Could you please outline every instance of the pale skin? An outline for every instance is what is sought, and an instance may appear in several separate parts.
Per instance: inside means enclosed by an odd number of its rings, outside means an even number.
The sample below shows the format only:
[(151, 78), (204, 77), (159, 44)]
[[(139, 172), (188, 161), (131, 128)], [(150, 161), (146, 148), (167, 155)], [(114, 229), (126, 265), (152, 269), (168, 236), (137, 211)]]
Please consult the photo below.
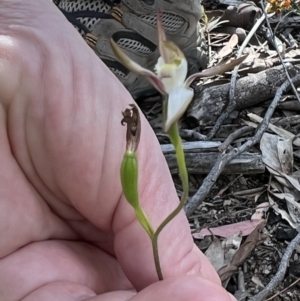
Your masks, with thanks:
[[(133, 101), (130, 95), (49, 0), (0, 0), (0, 234), (0, 300), (13, 301), (124, 301), (173, 300), (226, 301), (235, 300), (221, 286), (218, 276), (203, 254), (194, 246), (187, 221), (183, 212), (163, 230), (159, 238), (160, 257), (165, 280), (158, 283), (153, 260), (150, 240), (136, 220), (132, 209), (122, 195), (119, 171), (125, 148), (125, 127), (121, 126), (122, 113)], [(155, 228), (177, 204), (178, 200), (174, 186), (156, 138), (146, 120), (142, 117), (142, 134), (138, 152), (140, 168), (140, 190), (142, 206), (147, 213)]]

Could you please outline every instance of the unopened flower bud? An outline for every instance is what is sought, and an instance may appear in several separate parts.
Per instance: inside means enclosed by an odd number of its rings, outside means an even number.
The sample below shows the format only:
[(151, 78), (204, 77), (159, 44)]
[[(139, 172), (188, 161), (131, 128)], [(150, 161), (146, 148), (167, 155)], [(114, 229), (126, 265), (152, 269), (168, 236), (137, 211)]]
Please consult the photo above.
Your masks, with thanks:
[(127, 123), (126, 142), (126, 152), (125, 152), (121, 167), (121, 181), (124, 195), (127, 200), (134, 210), (137, 218), (139, 222), (151, 238), (153, 237), (154, 231), (148, 218), (146, 214), (142, 209), (139, 202), (138, 183), (138, 163), (136, 151), (139, 143), (141, 130), (140, 119), (138, 110), (136, 106), (132, 104), (130, 109), (127, 109), (122, 113), (124, 118), (122, 119), (121, 124)]
[(135, 208), (139, 206), (138, 185), (138, 165), (137, 161), (136, 154), (133, 152), (126, 151), (124, 155), (124, 156), (121, 167), (121, 181), (123, 189), (123, 192), (128, 202)]

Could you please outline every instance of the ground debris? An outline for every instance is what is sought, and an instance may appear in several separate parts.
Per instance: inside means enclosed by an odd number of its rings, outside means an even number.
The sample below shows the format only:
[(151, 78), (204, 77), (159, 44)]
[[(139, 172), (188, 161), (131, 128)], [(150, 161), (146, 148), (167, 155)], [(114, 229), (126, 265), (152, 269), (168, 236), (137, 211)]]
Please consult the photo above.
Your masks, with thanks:
[[(255, 135), (263, 127), (267, 128), (261, 138), (231, 162), (222, 167), (222, 173), (210, 178), (211, 185), (197, 205), (195, 210), (188, 214), (192, 234), (197, 245), (213, 262), (226, 288), (240, 301), (251, 298), (267, 287), (280, 267), (281, 261), (290, 243), (298, 234), (300, 219), (300, 127), (299, 102), (293, 91), (286, 82), (288, 73), (291, 78), (298, 77), (294, 82), (295, 88), (299, 87), (300, 53), (299, 45), (300, 41), (299, 27), (300, 17), (297, 1), (291, 1), (292, 5), (290, 9), (273, 15), (269, 20), (272, 31), (276, 28), (274, 40), (267, 25), (264, 21), (243, 51), (249, 55), (239, 69), (239, 75), (235, 88), (230, 81), (233, 73), (197, 81), (192, 85), (196, 95), (181, 123), (180, 133), (183, 140), (190, 180), (190, 196), (192, 200), (197, 195), (214, 165), (221, 157), (240, 149), (249, 141), (253, 140)], [(264, 15), (258, 1), (208, 1), (202, 0), (210, 24), (201, 24), (207, 43), (207, 51), (210, 66), (221, 63), (230, 58), (234, 58), (256, 21)], [(162, 117), (161, 113), (162, 107), (160, 96), (144, 100), (140, 106), (158, 138), (170, 169), (179, 197), (182, 191), (173, 149), (166, 134), (161, 131)], [(269, 292), (268, 297), (262, 300), (287, 301), (300, 300), (300, 254), (299, 244), (292, 251), (286, 263), (287, 269), (278, 285)], [(280, 87), (285, 85), (275, 107), (269, 117), (270, 123), (265, 124), (265, 117), (277, 96)], [(224, 111), (228, 113), (217, 131), (212, 130)], [(274, 46), (280, 48), (285, 70)], [(241, 240), (238, 245), (233, 242), (238, 236)], [(231, 95), (234, 87), (235, 95), (232, 103)], [(234, 105), (229, 111), (228, 103)]]

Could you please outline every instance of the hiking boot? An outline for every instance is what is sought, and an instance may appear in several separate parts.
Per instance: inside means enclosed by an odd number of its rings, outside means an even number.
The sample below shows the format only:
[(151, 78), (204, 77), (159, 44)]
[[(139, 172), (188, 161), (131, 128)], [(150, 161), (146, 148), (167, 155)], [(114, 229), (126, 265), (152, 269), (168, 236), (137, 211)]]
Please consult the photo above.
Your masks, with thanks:
[(145, 68), (153, 70), (156, 63), (159, 57), (159, 50), (157, 46), (158, 41), (156, 24), (157, 18), (157, 13), (160, 12), (167, 39), (172, 41), (179, 46), (184, 53), (189, 63), (189, 74), (197, 72), (201, 69), (205, 69), (207, 65), (207, 57), (205, 51), (205, 41), (201, 34), (200, 29), (201, 7), (200, 0), (116, 0), (57, 0), (57, 5), (67, 18), (77, 29), (86, 41), (89, 46), (93, 48), (95, 52), (124, 85), (136, 100), (141, 97), (149, 96), (157, 93), (147, 79), (132, 73), (125, 68), (122, 64), (118, 62), (110, 46), (110, 37), (114, 40), (130, 58)]

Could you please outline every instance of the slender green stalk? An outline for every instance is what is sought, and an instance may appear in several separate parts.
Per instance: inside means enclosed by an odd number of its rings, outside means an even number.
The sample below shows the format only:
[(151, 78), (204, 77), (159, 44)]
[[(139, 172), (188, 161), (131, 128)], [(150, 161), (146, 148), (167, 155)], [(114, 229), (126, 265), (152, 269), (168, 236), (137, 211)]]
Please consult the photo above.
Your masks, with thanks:
[(141, 225), (148, 234), (151, 240), (152, 240), (153, 234), (154, 236), (154, 231), (150, 222), (147, 216), (140, 206), (138, 204), (138, 206), (134, 208), (136, 216)]
[(151, 239), (152, 243), (153, 254), (154, 258), (155, 266), (158, 278), (160, 281), (163, 280), (163, 276), (160, 264), (159, 254), (158, 249), (158, 240), (156, 235), (155, 237), (155, 232)]
[(172, 144), (174, 145), (175, 149), (177, 162), (179, 169), (179, 174), (182, 182), (183, 188), (183, 194), (181, 199), (185, 199), (185, 201), (187, 200), (189, 191), (189, 187), (188, 174), (185, 161), (185, 155), (183, 150), (182, 141), (179, 134), (178, 128), (178, 124), (176, 122), (170, 129), (168, 133)]
[(188, 174), (185, 162), (185, 157), (183, 149), (181, 140), (178, 129), (178, 123), (173, 124), (168, 133), (172, 144), (174, 145), (176, 154), (177, 162), (179, 170), (179, 174), (182, 182), (183, 188), (183, 193), (180, 201), (177, 207), (173, 211), (160, 225), (155, 232), (152, 238), (152, 243), (154, 259), (157, 273), (159, 280), (163, 280), (163, 277), (160, 264), (158, 249), (158, 237), (160, 233), (167, 224), (182, 210), (188, 198), (189, 190)]

